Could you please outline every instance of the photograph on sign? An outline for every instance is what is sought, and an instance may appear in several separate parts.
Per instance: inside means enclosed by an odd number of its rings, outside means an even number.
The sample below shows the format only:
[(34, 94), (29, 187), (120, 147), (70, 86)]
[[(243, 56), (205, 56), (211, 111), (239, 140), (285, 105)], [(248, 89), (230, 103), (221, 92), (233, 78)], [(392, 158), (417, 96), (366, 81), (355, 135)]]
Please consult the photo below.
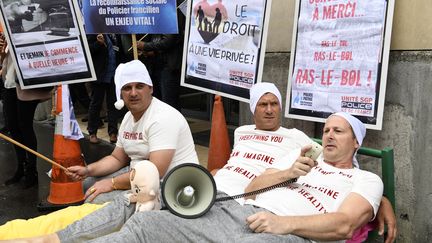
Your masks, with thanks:
[(178, 34), (176, 4), (176, 0), (129, 1), (106, 1), (88, 0), (82, 2), (82, 7), (84, 18), (86, 33), (118, 33), (131, 34), (135, 33), (150, 34)]
[(296, 5), (290, 65), (287, 92), (285, 117), (323, 122), (329, 114), (339, 111), (344, 111), (356, 116), (371, 129), (381, 129), (386, 84), (394, 1), (380, 0), (361, 1), (357, 0), (321, 1), (317, 0), (296, 0)]
[(254, 84), (261, 81), (263, 63), (271, 2), (270, 0), (233, 0), (229, 1), (215, 0), (191, 0), (188, 6), (183, 61), (181, 85), (187, 87), (224, 96), (230, 98), (247, 102), (249, 98), (249, 88)]
[(15, 64), (16, 71), (19, 82), (22, 89), (52, 86), (62, 83), (72, 83), (90, 81), (95, 80), (95, 76), (92, 61), (90, 56), (84, 31), (80, 22), (80, 18), (77, 18), (78, 12), (74, 2), (70, 0), (40, 0), (35, 3), (30, 0), (0, 0), (1, 5), (0, 18), (1, 16), (5, 35), (7, 37), (8, 49)]

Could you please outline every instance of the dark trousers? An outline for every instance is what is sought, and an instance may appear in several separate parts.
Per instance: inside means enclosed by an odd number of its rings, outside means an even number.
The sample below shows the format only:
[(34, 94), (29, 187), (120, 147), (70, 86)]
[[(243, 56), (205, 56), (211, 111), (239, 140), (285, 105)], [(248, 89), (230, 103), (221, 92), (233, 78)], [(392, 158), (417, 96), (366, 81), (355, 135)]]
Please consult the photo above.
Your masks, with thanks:
[(161, 68), (160, 66), (151, 71), (151, 75), (153, 86), (153, 96), (168, 104), (176, 109), (180, 111), (181, 108), (180, 103), (179, 94), (180, 96), (180, 75), (179, 71), (173, 70), (169, 68)]
[(171, 57), (162, 54), (154, 57), (149, 58), (145, 58), (141, 60), (145, 65), (147, 69), (152, 80), (153, 86), (153, 96), (175, 108), (180, 111), (181, 107), (180, 102), (180, 82), (181, 70), (171, 67), (167, 63), (167, 59)]
[(181, 110), (179, 95), (180, 97), (180, 70), (174, 70), (166, 68), (164, 68), (160, 75), (160, 80), (159, 84), (160, 86), (160, 90), (161, 100), (178, 110), (180, 111), (180, 108)]
[[(37, 141), (33, 126), (33, 120), (36, 108), (40, 100), (28, 101), (20, 101), (17, 97), (15, 88), (10, 89), (4, 89), (3, 91), (4, 113), (5, 111), (6, 124), (9, 130), (11, 137), (15, 140), (36, 151), (37, 151)], [(36, 156), (33, 154), (15, 145), (16, 158), (18, 163), (18, 170), (23, 170), (27, 173), (36, 173)]]
[(76, 83), (72, 84), (69, 84), (69, 90), (73, 105), (74, 103), (75, 108), (78, 103), (80, 103), (83, 108), (87, 111), (89, 109), (90, 101), (85, 84), (86, 83)]
[(100, 124), (100, 112), (106, 95), (107, 118), (108, 120), (108, 133), (109, 135), (118, 133), (118, 125), (119, 113), (114, 106), (114, 103), (116, 99), (115, 92), (115, 86), (113, 82), (109, 83), (91, 82), (91, 88), (92, 88), (90, 105), (89, 108), (88, 121), (88, 125), (87, 129), (90, 134), (97, 134), (97, 131)]

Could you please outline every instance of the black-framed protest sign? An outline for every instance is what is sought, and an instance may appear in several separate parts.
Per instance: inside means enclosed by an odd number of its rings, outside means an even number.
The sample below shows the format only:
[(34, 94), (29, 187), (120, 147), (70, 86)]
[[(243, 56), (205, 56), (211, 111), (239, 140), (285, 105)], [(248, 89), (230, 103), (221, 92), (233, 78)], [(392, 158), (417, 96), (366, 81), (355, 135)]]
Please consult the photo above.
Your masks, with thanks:
[(39, 0), (35, 3), (27, 0), (0, 0), (0, 15), (5, 34), (9, 43), (8, 47), (15, 65), (18, 80), (22, 89), (34, 88), (52, 86), (60, 84), (76, 83), (95, 80), (96, 78), (85, 34), (82, 25), (79, 8), (75, 1), (69, 0)]
[(394, 0), (370, 0), (366, 1), (352, 0), (323, 1), (319, 0), (296, 0), (296, 4), (290, 65), (289, 70), (285, 117), (314, 121), (324, 122), (326, 117), (333, 112), (344, 111), (355, 116), (365, 123), (367, 128), (381, 130), (382, 124), (392, 23), (394, 7)]
[(188, 4), (186, 23), (181, 85), (187, 87), (211, 93), (246, 102), (249, 100), (249, 90), (252, 85), (261, 81), (269, 17), (271, 4), (271, 0), (232, 0), (228, 1), (216, 0), (190, 0)]

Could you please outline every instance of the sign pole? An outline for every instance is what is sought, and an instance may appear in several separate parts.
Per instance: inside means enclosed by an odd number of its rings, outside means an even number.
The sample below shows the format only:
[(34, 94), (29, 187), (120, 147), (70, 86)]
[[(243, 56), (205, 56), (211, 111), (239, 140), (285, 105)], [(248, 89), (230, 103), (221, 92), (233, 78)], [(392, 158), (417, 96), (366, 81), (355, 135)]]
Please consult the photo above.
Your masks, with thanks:
[(133, 54), (134, 60), (138, 60), (137, 42), (136, 38), (136, 34), (132, 34), (132, 40)]

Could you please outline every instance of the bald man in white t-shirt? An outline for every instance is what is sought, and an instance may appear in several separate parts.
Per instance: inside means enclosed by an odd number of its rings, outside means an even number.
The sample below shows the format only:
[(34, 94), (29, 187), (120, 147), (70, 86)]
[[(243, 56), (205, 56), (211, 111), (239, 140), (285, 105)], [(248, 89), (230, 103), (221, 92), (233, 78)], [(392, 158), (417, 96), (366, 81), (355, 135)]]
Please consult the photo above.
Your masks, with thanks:
[(193, 163), (198, 164), (198, 160), (193, 139), (188, 123), (181, 113), (172, 107), (152, 96), (153, 89), (151, 79), (144, 64), (137, 59), (118, 66), (115, 73), (115, 80), (117, 100), (115, 107), (120, 110), (125, 104), (129, 110), (123, 118), (119, 131), (118, 140), (112, 153), (104, 158), (85, 167), (81, 166), (73, 166), (68, 168), (70, 176), (78, 181), (91, 176), (93, 180), (87, 179), (86, 183), (92, 186), (86, 190), (86, 201), (91, 202), (99, 195), (97, 202), (99, 203), (112, 200), (124, 190), (130, 189), (129, 172), (129, 164), (132, 169), (137, 161), (148, 160), (155, 164), (158, 169), (161, 178), (174, 166), (184, 163)]

